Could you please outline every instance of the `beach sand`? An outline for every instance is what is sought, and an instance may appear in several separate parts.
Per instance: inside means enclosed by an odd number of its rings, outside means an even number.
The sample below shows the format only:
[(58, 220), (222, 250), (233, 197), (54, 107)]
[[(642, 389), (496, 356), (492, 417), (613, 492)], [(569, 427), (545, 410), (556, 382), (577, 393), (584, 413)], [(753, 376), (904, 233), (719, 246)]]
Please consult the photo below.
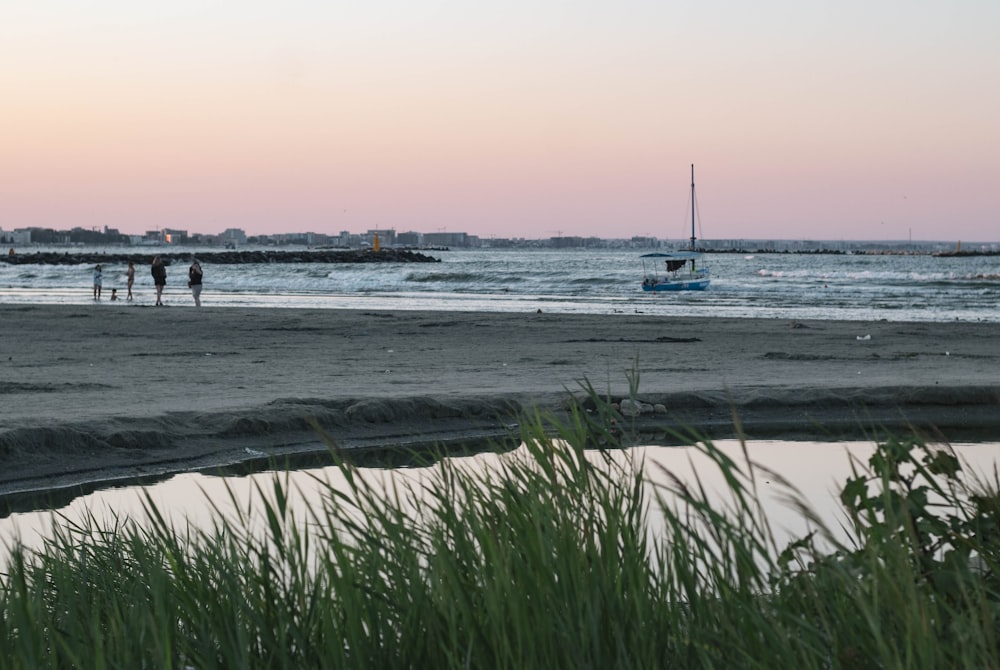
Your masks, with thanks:
[(339, 446), (349, 449), (468, 441), (515, 432), (519, 409), (564, 410), (570, 395), (583, 399), (582, 382), (616, 401), (629, 393), (629, 371), (639, 370), (638, 398), (662, 411), (640, 415), (634, 423), (652, 443), (676, 428), (697, 428), (714, 437), (732, 436), (734, 411), (749, 438), (813, 438), (917, 425), (952, 439), (998, 439), (1000, 427), (1000, 324), (849, 322), (654, 317), (640, 314), (584, 315), (216, 308), (177, 303), (163, 308), (106, 302), (81, 306), (0, 306), (0, 497), (13, 498), (26, 492), (137, 478), (323, 450), (317, 425)]

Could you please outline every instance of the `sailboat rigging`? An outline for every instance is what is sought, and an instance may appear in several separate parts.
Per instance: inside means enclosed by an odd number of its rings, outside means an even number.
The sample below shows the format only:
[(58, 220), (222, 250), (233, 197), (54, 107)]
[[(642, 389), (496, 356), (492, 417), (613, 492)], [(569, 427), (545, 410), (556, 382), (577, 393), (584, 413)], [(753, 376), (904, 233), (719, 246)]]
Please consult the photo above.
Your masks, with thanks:
[(696, 210), (694, 164), (691, 164), (691, 232), (688, 249), (666, 253), (652, 253), (641, 256), (643, 264), (643, 278), (641, 286), (644, 291), (653, 292), (691, 290), (706, 290), (710, 283), (710, 270), (700, 262), (703, 254), (696, 250)]

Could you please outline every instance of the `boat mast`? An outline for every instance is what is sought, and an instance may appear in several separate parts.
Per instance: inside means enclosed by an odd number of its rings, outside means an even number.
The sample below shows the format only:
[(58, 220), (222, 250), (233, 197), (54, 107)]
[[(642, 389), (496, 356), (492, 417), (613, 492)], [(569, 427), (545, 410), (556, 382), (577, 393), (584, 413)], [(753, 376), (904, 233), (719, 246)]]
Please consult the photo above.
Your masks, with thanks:
[(696, 247), (695, 226), (695, 212), (696, 208), (695, 193), (694, 168), (694, 164), (691, 164), (691, 210), (692, 218), (690, 244), (690, 250), (694, 251)]

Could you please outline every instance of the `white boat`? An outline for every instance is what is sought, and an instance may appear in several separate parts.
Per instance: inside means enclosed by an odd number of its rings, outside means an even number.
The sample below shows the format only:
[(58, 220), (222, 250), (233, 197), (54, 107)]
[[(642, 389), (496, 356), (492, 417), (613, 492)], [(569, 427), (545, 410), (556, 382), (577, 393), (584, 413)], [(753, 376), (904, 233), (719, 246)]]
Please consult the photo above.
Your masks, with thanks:
[(703, 290), (708, 288), (710, 283), (710, 271), (701, 261), (703, 253), (696, 251), (695, 223), (696, 203), (695, 197), (694, 164), (691, 168), (691, 233), (689, 250), (646, 254), (641, 257), (643, 264), (643, 273), (642, 290), (656, 292), (690, 290)]

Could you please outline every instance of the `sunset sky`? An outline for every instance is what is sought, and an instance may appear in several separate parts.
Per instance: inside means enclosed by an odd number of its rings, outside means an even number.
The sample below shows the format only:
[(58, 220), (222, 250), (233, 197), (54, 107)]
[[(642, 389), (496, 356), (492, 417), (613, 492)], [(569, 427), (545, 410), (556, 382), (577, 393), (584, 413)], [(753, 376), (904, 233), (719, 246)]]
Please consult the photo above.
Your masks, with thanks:
[(695, 163), (702, 238), (1000, 240), (1000, 2), (993, 0), (686, 1), (654, 0), (507, 0), (495, 2), (409, 0), (271, 1), (0, 0), (0, 227), (114, 227), (131, 234), (168, 226), (207, 234), (238, 226), (250, 233), (364, 231), (373, 227), (528, 238), (562, 235), (686, 237), (690, 163)]

